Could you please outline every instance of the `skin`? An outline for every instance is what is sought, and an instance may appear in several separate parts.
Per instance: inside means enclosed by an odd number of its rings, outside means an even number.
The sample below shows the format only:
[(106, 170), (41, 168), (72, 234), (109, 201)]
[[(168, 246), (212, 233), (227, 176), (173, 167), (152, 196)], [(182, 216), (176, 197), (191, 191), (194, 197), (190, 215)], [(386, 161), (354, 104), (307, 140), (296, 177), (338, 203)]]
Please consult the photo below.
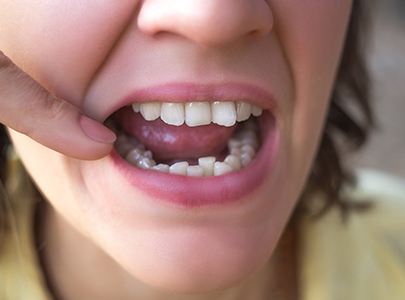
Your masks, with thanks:
[[(248, 197), (251, 205), (229, 209), (208, 210), (194, 215), (154, 204), (149, 197), (110, 173), (108, 158), (92, 161), (80, 160), (51, 150), (48, 141), (57, 138), (55, 133), (43, 140), (46, 125), (34, 136), (47, 147), (14, 130), (10, 130), (12, 140), (26, 167), (50, 204), (41, 217), (41, 236), (47, 243), (43, 256), (44, 263), (55, 293), (62, 299), (181, 299), (178, 294), (188, 293), (187, 299), (236, 299), (246, 294), (255, 299), (272, 293), (268, 290), (277, 277), (269, 276), (276, 268), (270, 259), (302, 191), (317, 149), (341, 53), (352, 3), (348, 0), (271, 1), (257, 0), (177, 0), (66, 1), (20, 1), (0, 0), (0, 49), (20, 68), (58, 98), (63, 99), (94, 120), (103, 121), (102, 109), (106, 103), (120, 99), (130, 89), (173, 81), (222, 82), (229, 80), (250, 82), (271, 90), (278, 102), (276, 114), (281, 134), (280, 153), (274, 168), (268, 171), (265, 184)], [(59, 118), (66, 110), (49, 120), (40, 104), (37, 118), (31, 120), (36, 124), (51, 124), (66, 131), (62, 121), (73, 128), (78, 139), (77, 111), (69, 118)], [(83, 148), (76, 158), (98, 158), (110, 150), (109, 144), (92, 144), (83, 138), (79, 143)], [(25, 121), (14, 113), (14, 118), (2, 122), (14, 128)], [(18, 85), (6, 95), (17, 95)], [(33, 107), (38, 103), (25, 99)], [(11, 75), (3, 70), (1, 76)], [(62, 151), (59, 143), (54, 149)], [(25, 108), (20, 101), (19, 109)]]

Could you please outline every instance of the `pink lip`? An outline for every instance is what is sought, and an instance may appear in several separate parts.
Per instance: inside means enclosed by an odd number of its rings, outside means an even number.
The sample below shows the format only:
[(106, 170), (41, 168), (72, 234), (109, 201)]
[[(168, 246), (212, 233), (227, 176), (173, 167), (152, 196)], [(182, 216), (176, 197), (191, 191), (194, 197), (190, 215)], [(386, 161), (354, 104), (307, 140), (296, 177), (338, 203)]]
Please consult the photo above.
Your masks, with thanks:
[(130, 164), (122, 158), (114, 151), (110, 156), (112, 163), (123, 176), (130, 184), (158, 201), (167, 203), (183, 209), (187, 209), (199, 207), (214, 206), (237, 202), (259, 188), (265, 182), (267, 173), (271, 170), (275, 161), (278, 152), (279, 144), (279, 132), (275, 120), (268, 111), (261, 117), (261, 123), (263, 144), (252, 163), (245, 168), (239, 171), (216, 177), (197, 178), (170, 174), (160, 173), (155, 171), (138, 169)]
[(277, 122), (276, 103), (272, 94), (264, 89), (255, 85), (240, 83), (212, 84), (171, 83), (147, 88), (134, 91), (110, 107), (105, 113), (104, 119), (124, 106), (137, 102), (159, 101), (164, 102), (211, 101), (244, 101), (253, 103), (263, 108), (264, 112), (260, 119), (263, 145), (250, 165), (239, 171), (216, 177), (197, 178), (177, 175), (160, 173), (155, 171), (138, 169), (130, 164), (113, 151), (109, 157), (110, 161), (130, 184), (158, 201), (174, 205), (181, 208), (189, 208), (220, 205), (237, 202), (257, 189), (262, 185), (272, 167), (279, 149), (279, 130)]
[(256, 85), (244, 83), (201, 84), (189, 83), (169, 83), (150, 87), (136, 90), (123, 97), (120, 101), (113, 103), (103, 114), (101, 119), (104, 120), (113, 113), (124, 106), (129, 105), (135, 102), (178, 102), (201, 101), (243, 101), (255, 104), (266, 110), (276, 111), (276, 102), (272, 94), (268, 91)]

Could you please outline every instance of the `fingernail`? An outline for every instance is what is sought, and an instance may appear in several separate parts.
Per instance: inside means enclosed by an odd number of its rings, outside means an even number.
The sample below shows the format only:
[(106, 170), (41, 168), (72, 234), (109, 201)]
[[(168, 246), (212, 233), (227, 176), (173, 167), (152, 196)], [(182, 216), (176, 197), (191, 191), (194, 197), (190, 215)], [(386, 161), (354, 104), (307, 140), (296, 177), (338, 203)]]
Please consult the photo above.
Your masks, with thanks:
[(98, 142), (110, 144), (114, 143), (116, 139), (116, 135), (109, 129), (100, 123), (86, 116), (82, 115), (81, 114), (79, 122), (80, 126), (81, 127), (83, 132), (91, 139)]

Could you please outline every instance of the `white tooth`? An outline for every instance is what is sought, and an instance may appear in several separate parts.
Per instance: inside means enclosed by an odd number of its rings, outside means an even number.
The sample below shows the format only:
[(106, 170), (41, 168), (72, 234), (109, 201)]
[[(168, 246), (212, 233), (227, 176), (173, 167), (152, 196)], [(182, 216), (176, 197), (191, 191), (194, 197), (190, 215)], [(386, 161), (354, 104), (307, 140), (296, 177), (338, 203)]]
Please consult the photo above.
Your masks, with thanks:
[(204, 170), (201, 166), (197, 165), (192, 165), (194, 166), (189, 166), (187, 169), (187, 175), (193, 177), (203, 177), (204, 175)]
[(250, 116), (252, 111), (251, 104), (244, 102), (237, 102), (236, 107), (237, 117), (237, 121), (239, 122), (247, 120)]
[(140, 111), (140, 103), (133, 103), (132, 106), (133, 111), (137, 113), (141, 112)]
[(212, 176), (214, 173), (214, 166), (216, 159), (215, 157), (203, 157), (198, 159), (199, 166), (204, 170), (204, 176)]
[(148, 121), (153, 121), (159, 118), (161, 113), (161, 103), (155, 102), (151, 103), (142, 103), (140, 106), (140, 112), (144, 119)]
[(212, 103), (211, 107), (212, 111), (212, 122), (216, 124), (228, 127), (235, 125), (236, 121), (236, 111), (235, 104), (232, 102), (223, 102), (217, 101)]
[(164, 173), (169, 173), (169, 167), (170, 169), (169, 165), (165, 164), (159, 164), (151, 168), (154, 170)]
[(139, 160), (143, 158), (143, 151), (141, 149), (135, 148), (128, 152), (126, 156), (126, 160), (135, 165), (136, 165)]
[(144, 157), (137, 161), (136, 165), (140, 168), (145, 169), (149, 169), (156, 165), (156, 163), (155, 161), (145, 157)]
[(242, 144), (245, 145), (243, 146), (248, 145), (253, 147), (253, 149), (257, 149), (259, 145), (259, 141), (258, 141), (257, 137), (245, 137), (244, 139), (243, 137)]
[(207, 125), (211, 123), (211, 107), (210, 103), (206, 102), (191, 102), (185, 104), (185, 121), (188, 126), (193, 127), (198, 126)]
[(183, 125), (185, 120), (184, 104), (180, 103), (163, 103), (161, 109), (161, 119), (166, 123), (170, 125), (179, 126)]
[(235, 171), (240, 169), (241, 167), (241, 163), (239, 157), (235, 155), (229, 155), (225, 158), (224, 162), (232, 167)]
[(225, 174), (233, 171), (233, 168), (229, 165), (223, 162), (215, 162), (214, 169), (214, 175), (217, 176), (223, 175)]
[(252, 160), (252, 157), (247, 153), (242, 153), (240, 157), (240, 159), (242, 166), (246, 167)]
[(262, 115), (263, 109), (255, 105), (252, 105), (252, 115), (256, 117), (257, 117), (261, 115)]
[(247, 154), (251, 157), (255, 157), (254, 156), (256, 152), (255, 150), (251, 145), (247, 144), (243, 146), (242, 146), (241, 150), (242, 154), (246, 153)]
[(179, 162), (170, 166), (169, 171), (171, 174), (186, 175), (187, 175), (187, 171), (189, 164), (188, 162)]

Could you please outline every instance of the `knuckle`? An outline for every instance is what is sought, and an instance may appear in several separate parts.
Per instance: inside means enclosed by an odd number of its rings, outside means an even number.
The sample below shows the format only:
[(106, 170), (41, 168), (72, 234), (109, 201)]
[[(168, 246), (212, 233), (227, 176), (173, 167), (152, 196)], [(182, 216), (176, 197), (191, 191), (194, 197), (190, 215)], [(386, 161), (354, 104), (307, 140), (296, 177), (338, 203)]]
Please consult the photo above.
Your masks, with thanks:
[(55, 121), (61, 120), (65, 118), (69, 110), (68, 107), (68, 103), (62, 100), (57, 98), (48, 92), (43, 98), (42, 103), (42, 108), (44, 111), (48, 120)]

